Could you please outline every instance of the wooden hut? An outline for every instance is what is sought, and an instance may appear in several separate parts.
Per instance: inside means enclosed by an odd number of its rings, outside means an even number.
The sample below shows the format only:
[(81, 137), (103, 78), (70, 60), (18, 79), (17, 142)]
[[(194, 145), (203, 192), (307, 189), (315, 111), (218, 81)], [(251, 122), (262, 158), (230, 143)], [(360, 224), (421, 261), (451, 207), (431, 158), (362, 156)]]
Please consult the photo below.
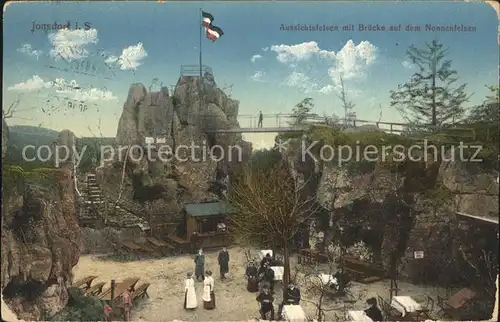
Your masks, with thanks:
[(186, 204), (184, 207), (184, 215), (186, 226), (186, 238), (191, 241), (193, 248), (207, 248), (227, 246), (230, 242), (229, 234), (227, 230), (228, 224), (228, 217), (231, 213), (230, 207), (227, 203), (220, 201), (215, 202), (210, 202), (190, 204)]

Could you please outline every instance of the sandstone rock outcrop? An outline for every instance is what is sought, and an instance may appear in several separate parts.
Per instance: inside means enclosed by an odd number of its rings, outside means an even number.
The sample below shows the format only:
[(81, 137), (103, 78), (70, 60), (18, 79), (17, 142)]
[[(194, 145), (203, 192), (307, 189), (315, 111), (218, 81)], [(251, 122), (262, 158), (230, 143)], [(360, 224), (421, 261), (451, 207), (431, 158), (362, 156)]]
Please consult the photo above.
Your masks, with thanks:
[[(81, 235), (76, 216), (74, 184), (71, 169), (49, 169), (41, 182), (25, 182), (23, 177), (15, 177), (14, 184), (7, 185), (8, 173), (3, 173), (2, 192), (2, 241), (1, 284), (4, 300), (18, 317), (25, 320), (37, 320), (52, 316), (66, 305), (68, 298), (67, 289), (72, 281), (72, 267), (77, 264), (81, 246)], [(70, 131), (63, 131), (60, 136), (60, 145), (75, 138)]]
[[(237, 118), (239, 102), (228, 97), (216, 84), (212, 74), (206, 73), (200, 85), (200, 77), (186, 76), (180, 77), (172, 94), (166, 87), (157, 92), (149, 92), (143, 84), (133, 84), (130, 88), (119, 122), (116, 138), (117, 145), (121, 146), (123, 155), (127, 155), (127, 146), (136, 145), (149, 149), (149, 156), (145, 153), (142, 158), (137, 154), (139, 149), (129, 150), (123, 189), (123, 198), (131, 200), (134, 194), (137, 198), (137, 187), (160, 192), (161, 196), (150, 201), (153, 212), (177, 213), (184, 202), (197, 202), (219, 198), (209, 189), (221, 173), (226, 174), (231, 173), (247, 159), (251, 152), (251, 144), (242, 140), (241, 134), (209, 134), (209, 129), (238, 127)], [(113, 161), (106, 162), (98, 171), (98, 180), (107, 192), (116, 191), (122, 180), (123, 162), (119, 162), (119, 158), (115, 157)], [(152, 144), (153, 148), (147, 148), (147, 140), (159, 140)], [(217, 144), (223, 151), (219, 149), (210, 149)], [(134, 177), (136, 181), (133, 186)]]
[[(416, 281), (428, 271), (447, 273), (447, 269), (440, 265), (446, 261), (441, 257), (445, 254), (452, 257), (456, 255), (450, 251), (455, 234), (454, 229), (458, 229), (458, 222), (455, 212), (461, 212), (484, 217), (498, 217), (498, 185), (496, 181), (499, 172), (483, 164), (461, 161), (458, 155), (451, 161), (426, 162), (423, 160), (400, 165), (399, 171), (395, 171), (394, 165), (383, 162), (343, 162), (341, 166), (334, 160), (330, 162), (322, 162), (319, 157), (315, 160), (308, 156), (304, 160), (299, 139), (292, 139), (289, 144), (290, 148), (281, 154), (287, 159), (295, 173), (300, 174), (314, 182), (310, 193), (315, 194), (318, 202), (331, 216), (330, 226), (335, 228), (335, 221), (343, 216), (348, 221), (363, 220), (359, 224), (359, 235), (372, 234), (369, 238), (374, 238), (380, 241), (378, 252), (374, 257), (382, 262), (387, 269), (391, 266), (391, 255), (399, 248), (400, 275)], [(393, 215), (405, 207), (406, 203), (410, 204), (408, 218)], [(423, 251), (426, 259), (419, 261), (414, 259), (414, 251)], [(450, 160), (450, 151), (443, 159)], [(405, 194), (409, 199), (398, 201)], [(308, 136), (301, 138), (308, 143)], [(372, 236), (374, 231), (378, 231), (377, 236)], [(399, 231), (394, 231), (397, 226)]]
[(7, 150), (8, 137), (9, 131), (7, 124), (4, 117), (2, 117), (2, 158), (4, 158)]

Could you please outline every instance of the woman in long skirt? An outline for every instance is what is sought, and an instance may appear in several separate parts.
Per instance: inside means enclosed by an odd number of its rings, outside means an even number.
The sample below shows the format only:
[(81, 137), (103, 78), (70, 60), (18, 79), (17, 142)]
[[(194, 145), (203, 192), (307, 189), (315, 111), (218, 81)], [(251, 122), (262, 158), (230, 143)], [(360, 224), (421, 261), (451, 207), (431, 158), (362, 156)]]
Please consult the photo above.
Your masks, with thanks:
[(204, 287), (203, 294), (204, 308), (208, 310), (211, 310), (215, 308), (215, 304), (214, 285), (214, 280), (212, 276), (212, 272), (207, 270), (206, 275), (207, 275), (204, 280)]
[(195, 309), (197, 306), (197, 302), (195, 288), (195, 283), (192, 277), (192, 273), (188, 273), (185, 282), (185, 292), (184, 309), (189, 310)]
[(258, 271), (253, 261), (250, 261), (246, 270), (245, 274), (247, 278), (247, 290), (250, 292), (258, 292), (259, 289), (258, 284), (259, 283), (257, 277)]

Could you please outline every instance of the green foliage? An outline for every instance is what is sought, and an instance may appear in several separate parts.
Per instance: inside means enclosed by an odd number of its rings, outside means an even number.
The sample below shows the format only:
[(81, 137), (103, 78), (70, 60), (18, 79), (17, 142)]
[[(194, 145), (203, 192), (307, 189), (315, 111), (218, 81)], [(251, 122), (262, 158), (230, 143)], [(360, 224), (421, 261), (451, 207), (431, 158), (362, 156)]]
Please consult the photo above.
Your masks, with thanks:
[(426, 204), (434, 209), (440, 208), (449, 202), (453, 200), (454, 196), (453, 192), (441, 184), (436, 184), (432, 189), (427, 189), (423, 192), (422, 196)]
[(492, 92), (486, 98), (485, 102), (483, 104), (473, 107), (470, 112), (468, 119), (467, 119), (469, 123), (480, 123), (478, 124), (491, 123), (496, 124), (497, 128), (500, 123), (499, 106), (499, 86), (491, 86), (485, 85)]
[(50, 186), (56, 183), (56, 175), (57, 169), (48, 167), (42, 167), (38, 164), (33, 164), (29, 163), (18, 165), (7, 164), (5, 162), (2, 166), (2, 183), (3, 191), (8, 194), (15, 188), (22, 190), (24, 184), (28, 183), (46, 186)]
[(294, 106), (292, 113), (293, 123), (292, 125), (296, 125), (303, 124), (309, 115), (311, 111), (314, 107), (314, 102), (312, 98), (309, 97), (304, 99), (303, 100)]
[(52, 321), (102, 321), (103, 317), (104, 308), (104, 304), (100, 300), (95, 297), (89, 297), (84, 295), (83, 291), (74, 287), (68, 289), (69, 294), (69, 298), (68, 305), (61, 311), (52, 317)]
[(264, 170), (269, 169), (275, 165), (280, 162), (281, 158), (282, 158), (280, 152), (275, 150), (262, 150), (260, 151), (256, 151), (252, 156), (250, 160), (249, 165), (252, 169), (259, 169)]
[(410, 61), (419, 67), (419, 71), (413, 74), (409, 81), (402, 85), (399, 85), (397, 91), (391, 91), (391, 106), (395, 106), (401, 113), (408, 122), (419, 124), (426, 124), (439, 125), (448, 123), (452, 121), (458, 121), (465, 111), (463, 104), (468, 101), (470, 96), (465, 93), (466, 84), (459, 85), (454, 87), (455, 83), (459, 80), (458, 73), (451, 68), (451, 60), (445, 60), (449, 52), (436, 39), (429, 44), (426, 44), (425, 48), (418, 48), (413, 45), (408, 48), (407, 55)]

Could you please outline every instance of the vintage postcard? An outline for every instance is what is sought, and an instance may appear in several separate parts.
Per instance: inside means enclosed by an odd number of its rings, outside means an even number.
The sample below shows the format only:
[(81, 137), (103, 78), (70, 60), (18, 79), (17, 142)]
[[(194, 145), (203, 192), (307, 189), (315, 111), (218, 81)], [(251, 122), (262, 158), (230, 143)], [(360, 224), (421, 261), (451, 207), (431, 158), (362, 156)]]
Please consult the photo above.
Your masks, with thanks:
[(497, 309), (499, 202), (499, 3), (492, 1), (392, 2), (276, 1), (56, 1), (48, 2), (10, 2), (4, 5), (2, 139), (2, 321), (249, 321), (262, 320), (307, 321), (361, 321), (490, 320)]

